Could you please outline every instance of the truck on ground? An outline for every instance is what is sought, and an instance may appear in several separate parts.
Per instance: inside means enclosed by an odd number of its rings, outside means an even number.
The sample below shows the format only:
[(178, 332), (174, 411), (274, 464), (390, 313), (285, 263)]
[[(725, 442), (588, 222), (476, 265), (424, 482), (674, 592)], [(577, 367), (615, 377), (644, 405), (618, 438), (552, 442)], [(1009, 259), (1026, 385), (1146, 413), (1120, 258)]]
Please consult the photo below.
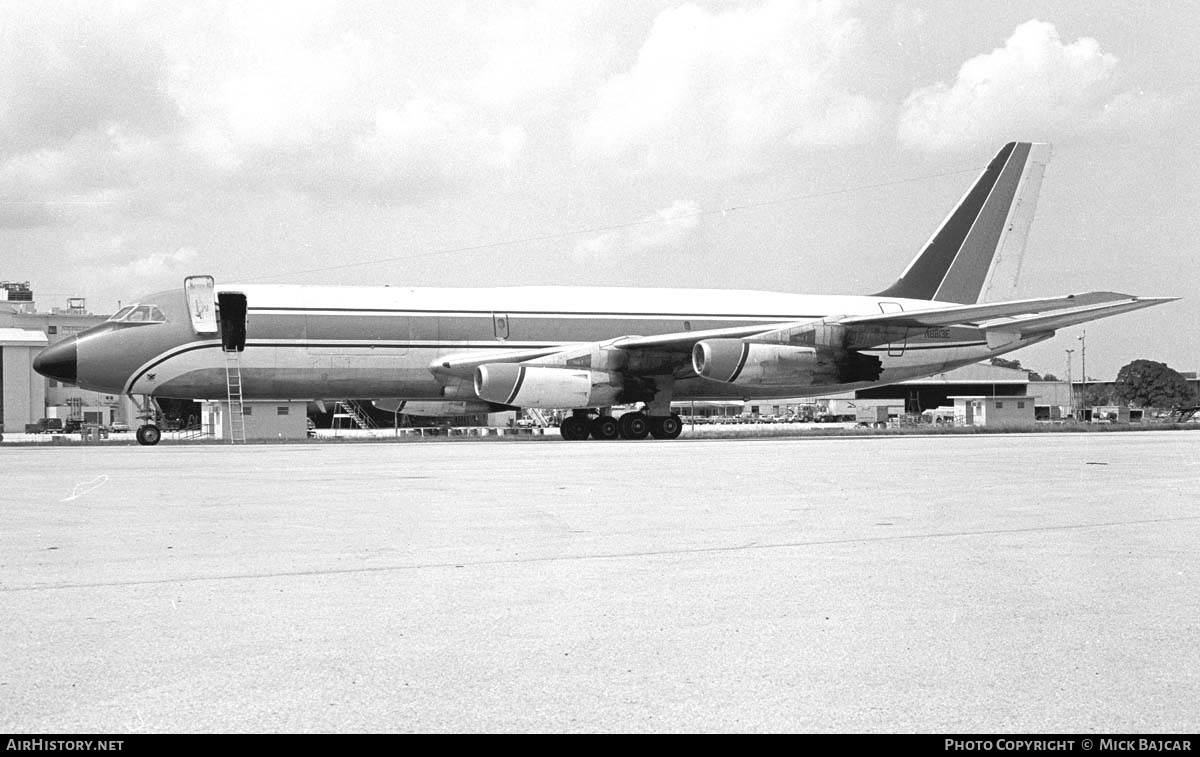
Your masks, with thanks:
[(43, 418), (35, 423), (25, 425), (25, 433), (35, 434), (46, 433), (64, 433), (64, 427), (63, 420), (59, 418)]

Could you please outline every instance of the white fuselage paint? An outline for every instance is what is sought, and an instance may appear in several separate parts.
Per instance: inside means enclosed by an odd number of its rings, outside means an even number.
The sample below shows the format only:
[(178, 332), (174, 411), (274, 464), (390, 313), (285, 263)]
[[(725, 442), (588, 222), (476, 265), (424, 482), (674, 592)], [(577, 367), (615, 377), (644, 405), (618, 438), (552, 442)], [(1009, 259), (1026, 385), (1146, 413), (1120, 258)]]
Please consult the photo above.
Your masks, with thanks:
[[(832, 316), (866, 315), (901, 309), (907, 312), (944, 306), (949, 303), (863, 296), (799, 295), (762, 291), (566, 287), (529, 287), (460, 289), (254, 285), (224, 285), (217, 290), (245, 293), (249, 310), (246, 347), (240, 358), (245, 399), (305, 400), (338, 398), (463, 399), (430, 371), (430, 365), (451, 356), (490, 350), (504, 351), (602, 341), (620, 337), (682, 333), (744, 325), (771, 325)], [(107, 391), (193, 399), (222, 398), (226, 393), (225, 362), (218, 338), (192, 331), (181, 289), (142, 300), (161, 306), (169, 322), (102, 334), (85, 350), (81, 339), (81, 386), (90, 383), (83, 359), (107, 361), (105, 385), (91, 384)], [(880, 357), (885, 368), (879, 382), (822, 386), (741, 387), (697, 378), (690, 373), (690, 361), (682, 361), (674, 389), (675, 399), (713, 399), (812, 396), (927, 376), (1038, 342), (1043, 335), (991, 350), (979, 329), (957, 327), (933, 330), (910, 329), (899, 342), (861, 351)], [(120, 340), (137, 338), (137, 350), (122, 350)], [(113, 386), (115, 376), (123, 375), (122, 386)]]

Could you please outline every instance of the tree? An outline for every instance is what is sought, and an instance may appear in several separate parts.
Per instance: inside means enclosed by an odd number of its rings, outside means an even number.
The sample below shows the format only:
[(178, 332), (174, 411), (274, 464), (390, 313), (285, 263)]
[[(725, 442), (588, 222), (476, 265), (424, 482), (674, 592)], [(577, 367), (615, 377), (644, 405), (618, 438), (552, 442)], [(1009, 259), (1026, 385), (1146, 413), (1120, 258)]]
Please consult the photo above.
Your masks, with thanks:
[(1119, 404), (1121, 401), (1115, 389), (1105, 384), (1088, 384), (1083, 394), (1082, 398), (1084, 406), (1098, 406)]
[(1035, 371), (1022, 367), (1019, 360), (1013, 360), (997, 357), (990, 358), (990, 364), (998, 367), (1019, 370), (1026, 372), (1030, 381), (1043, 381), (1042, 376)]
[(1118, 373), (1114, 388), (1116, 396), (1122, 401), (1134, 406), (1147, 407), (1169, 408), (1194, 400), (1195, 394), (1187, 382), (1180, 374), (1163, 363), (1142, 359), (1138, 359), (1122, 367)]

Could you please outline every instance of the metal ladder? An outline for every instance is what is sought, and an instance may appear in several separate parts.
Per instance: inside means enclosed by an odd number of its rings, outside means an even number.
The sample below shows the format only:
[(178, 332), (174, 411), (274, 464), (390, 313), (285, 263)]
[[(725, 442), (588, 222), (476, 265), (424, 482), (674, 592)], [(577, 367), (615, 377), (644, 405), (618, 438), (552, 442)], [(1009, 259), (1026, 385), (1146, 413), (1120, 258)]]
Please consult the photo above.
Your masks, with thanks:
[(548, 428), (551, 424), (546, 415), (539, 408), (523, 408), (523, 409), (527, 416), (531, 418), (539, 428)]
[(225, 354), (225, 364), (227, 380), (227, 391), (230, 433), (230, 443), (234, 444), (246, 441), (242, 383), (239, 354), (236, 350), (227, 350)]
[(335, 418), (339, 415), (351, 418), (356, 426), (360, 429), (371, 429), (376, 428), (376, 424), (372, 420), (355, 401), (347, 399), (337, 401), (336, 406), (340, 413), (335, 414)]

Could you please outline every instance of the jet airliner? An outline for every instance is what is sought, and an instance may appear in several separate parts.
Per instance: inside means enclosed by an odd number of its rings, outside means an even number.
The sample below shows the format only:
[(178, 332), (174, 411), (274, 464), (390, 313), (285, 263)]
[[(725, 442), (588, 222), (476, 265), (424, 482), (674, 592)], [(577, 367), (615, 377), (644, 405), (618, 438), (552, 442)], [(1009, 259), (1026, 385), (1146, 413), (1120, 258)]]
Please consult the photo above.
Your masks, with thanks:
[[(1055, 330), (1176, 299), (1095, 292), (1034, 299), (991, 301), (1011, 288), (1023, 252), (1050, 149), (1046, 144), (1016, 142), (1005, 144), (893, 285), (869, 296), (816, 296), (754, 291), (573, 287), (521, 287), (458, 289), (217, 284), (210, 276), (187, 277), (183, 288), (155, 294), (119, 310), (106, 322), (48, 347), (34, 361), (38, 372), (87, 389), (147, 398), (147, 418), (160, 398), (226, 400), (235, 376), (243, 400), (366, 399), (381, 407), (447, 415), (525, 408), (569, 409), (560, 427), (563, 439), (675, 439), (683, 428), (671, 401), (820, 396), (928, 376), (1025, 347), (1052, 337)], [(157, 424), (149, 422), (138, 429), (138, 441), (152, 445), (161, 438)], [(637, 410), (612, 418), (613, 405), (638, 405)]]

